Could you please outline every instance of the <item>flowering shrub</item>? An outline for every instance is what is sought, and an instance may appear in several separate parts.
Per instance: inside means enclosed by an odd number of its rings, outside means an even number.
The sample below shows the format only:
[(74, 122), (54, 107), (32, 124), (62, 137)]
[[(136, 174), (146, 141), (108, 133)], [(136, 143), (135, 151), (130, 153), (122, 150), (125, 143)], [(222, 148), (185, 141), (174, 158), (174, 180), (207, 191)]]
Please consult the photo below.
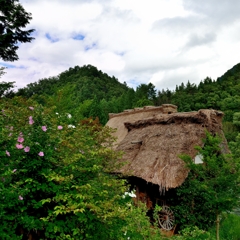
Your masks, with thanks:
[(136, 197), (136, 193), (135, 195), (134, 191), (130, 191), (132, 192), (125, 192), (123, 196), (122, 197), (124, 198), (128, 196), (134, 198)]
[[(56, 114), (55, 109), (46, 109), (41, 106), (18, 97), (7, 101), (0, 99), (0, 183), (0, 218), (1, 222), (0, 229), (0, 239), (50, 239), (126, 239), (124, 232), (128, 231), (132, 240), (137, 233), (137, 239), (146, 239), (142, 237), (149, 234), (150, 224), (144, 213), (139, 219), (135, 217), (139, 210), (132, 205), (131, 198), (134, 194), (125, 194), (127, 187), (124, 180), (119, 180), (113, 175), (108, 173), (114, 166), (119, 154), (111, 150), (112, 140), (108, 129), (91, 122), (78, 123), (71, 118), (69, 114)], [(132, 222), (133, 215), (137, 221)]]

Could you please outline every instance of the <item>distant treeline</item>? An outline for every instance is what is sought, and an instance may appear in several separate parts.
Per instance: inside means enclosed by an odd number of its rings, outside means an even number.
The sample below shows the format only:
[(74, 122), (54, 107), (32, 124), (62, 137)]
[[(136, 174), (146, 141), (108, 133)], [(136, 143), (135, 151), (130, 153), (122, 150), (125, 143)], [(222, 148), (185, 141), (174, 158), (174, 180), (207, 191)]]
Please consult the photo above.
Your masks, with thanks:
[[(37, 82), (28, 84), (25, 88), (19, 89), (16, 95), (20, 95), (29, 98), (33, 98), (38, 102), (45, 106), (56, 106), (56, 112), (64, 112), (71, 113), (75, 118), (80, 119), (92, 117), (93, 118), (98, 117), (101, 123), (104, 124), (108, 121), (108, 113), (117, 113), (127, 109), (149, 105), (158, 106), (162, 104), (169, 103), (174, 104), (178, 106), (178, 111), (193, 111), (206, 108), (210, 108), (220, 110), (224, 112), (224, 128), (225, 134), (228, 140), (234, 140), (239, 131), (240, 121), (240, 65), (239, 63), (216, 80), (207, 77), (197, 85), (189, 82), (176, 87), (174, 91), (167, 89), (157, 90), (152, 83), (146, 84), (140, 84), (135, 90), (127, 86), (125, 82), (122, 84), (113, 76), (111, 77), (91, 65), (76, 66), (54, 77), (42, 79)], [(7, 94), (12, 97), (14, 94)]]

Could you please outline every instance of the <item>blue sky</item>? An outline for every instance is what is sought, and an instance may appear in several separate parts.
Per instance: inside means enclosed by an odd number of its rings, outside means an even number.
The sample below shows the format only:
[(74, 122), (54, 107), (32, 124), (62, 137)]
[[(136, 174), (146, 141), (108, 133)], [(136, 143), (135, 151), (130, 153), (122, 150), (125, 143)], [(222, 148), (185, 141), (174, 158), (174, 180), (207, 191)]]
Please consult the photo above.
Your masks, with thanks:
[(23, 87), (32, 82), (36, 82), (40, 79), (55, 76), (71, 67), (91, 64), (110, 75), (114, 75), (121, 82), (125, 82), (133, 88), (142, 83), (152, 82), (159, 90), (168, 88), (172, 90), (175, 86), (189, 81), (196, 84), (208, 76), (215, 79), (223, 74), (234, 65), (240, 62), (239, 54), (240, 50), (240, 0), (213, 0), (209, 1), (183, 0), (80, 0), (20, 0), (20, 2), (27, 11), (32, 13), (33, 21), (26, 27), (36, 29), (34, 34), (35, 40), (30, 43), (21, 44), (18, 52), (19, 60), (11, 63), (0, 61), (0, 66), (8, 66), (7, 72), (0, 81), (15, 81), (18, 88)]

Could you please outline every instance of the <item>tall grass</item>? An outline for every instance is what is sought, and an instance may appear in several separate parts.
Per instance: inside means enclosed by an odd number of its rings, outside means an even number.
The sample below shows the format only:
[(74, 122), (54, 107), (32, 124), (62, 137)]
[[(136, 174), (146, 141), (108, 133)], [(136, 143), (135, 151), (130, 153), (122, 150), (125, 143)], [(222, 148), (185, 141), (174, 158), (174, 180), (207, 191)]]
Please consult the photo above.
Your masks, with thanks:
[[(226, 213), (222, 215), (222, 218), (220, 224), (220, 232), (219, 234), (220, 240), (240, 240), (240, 215), (239, 215), (235, 213), (228, 214)], [(215, 240), (216, 238), (216, 227), (214, 226), (207, 232), (204, 231), (199, 229), (195, 226), (196, 227), (188, 228), (184, 229), (181, 233), (181, 234), (173, 236), (171, 239), (174, 240)]]
[[(240, 240), (240, 216), (236, 214), (232, 213), (230, 214), (224, 213), (222, 219), (220, 223), (220, 239), (223, 240)], [(209, 231), (211, 234), (211, 236), (214, 236), (216, 230), (214, 227)]]

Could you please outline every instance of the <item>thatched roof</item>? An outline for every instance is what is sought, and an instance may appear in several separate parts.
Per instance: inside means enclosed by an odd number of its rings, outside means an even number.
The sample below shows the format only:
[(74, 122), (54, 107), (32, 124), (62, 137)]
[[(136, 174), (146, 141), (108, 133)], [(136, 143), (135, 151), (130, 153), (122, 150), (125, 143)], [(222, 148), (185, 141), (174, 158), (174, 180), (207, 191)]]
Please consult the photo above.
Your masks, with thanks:
[(168, 114), (172, 113), (177, 112), (177, 106), (170, 104), (162, 104), (164, 105), (158, 107), (150, 106), (146, 106), (142, 108), (129, 109), (124, 111), (124, 112), (116, 114), (112, 113), (109, 114), (109, 120), (107, 124), (106, 125), (117, 130), (116, 131), (113, 135), (118, 138), (117, 139), (116, 145), (118, 145), (125, 137), (128, 133), (128, 131), (124, 124), (124, 122), (128, 122), (146, 119), (146, 118), (150, 118), (155, 117), (160, 114)]
[[(202, 146), (202, 140), (205, 136), (206, 129), (213, 134), (218, 134), (224, 137), (222, 129), (222, 121), (223, 113), (215, 110), (200, 110), (196, 112), (178, 113), (165, 114), (162, 110), (157, 114), (156, 110), (153, 117), (142, 119), (134, 119), (134, 115), (126, 114), (123, 113), (114, 117), (117, 130), (116, 134), (120, 139), (117, 144), (116, 149), (125, 152), (121, 161), (127, 162), (118, 172), (128, 176), (135, 176), (143, 179), (149, 182), (159, 185), (161, 189), (175, 188), (181, 185), (187, 177), (188, 172), (183, 161), (179, 158), (179, 154), (188, 154), (194, 159), (198, 152), (193, 148), (196, 146)], [(226, 141), (224, 139), (223, 146), (223, 151), (227, 152), (228, 150)], [(111, 118), (107, 125), (115, 128)], [(122, 132), (124, 129), (124, 135)]]

